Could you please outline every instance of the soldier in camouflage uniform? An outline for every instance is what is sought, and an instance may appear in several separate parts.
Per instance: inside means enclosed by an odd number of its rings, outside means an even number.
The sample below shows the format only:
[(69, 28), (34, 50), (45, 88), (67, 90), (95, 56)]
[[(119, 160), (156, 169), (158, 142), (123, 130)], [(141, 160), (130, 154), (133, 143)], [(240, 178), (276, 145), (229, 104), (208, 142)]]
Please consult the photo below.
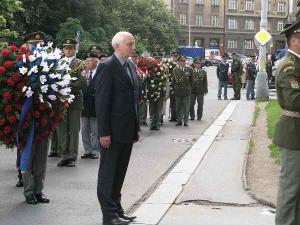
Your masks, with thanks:
[(63, 152), (62, 150), (63, 158), (58, 162), (57, 166), (60, 167), (66, 166), (67, 167), (74, 167), (77, 159), (78, 153), (80, 122), (81, 112), (83, 108), (83, 98), (82, 89), (86, 83), (86, 78), (80, 73), (85, 69), (85, 65), (82, 61), (75, 58), (76, 48), (77, 43), (74, 39), (66, 38), (63, 43), (63, 50), (66, 57), (61, 60), (64, 60), (69, 66), (71, 70), (70, 73), (71, 77), (77, 78), (76, 80), (72, 80), (71, 87), (71, 94), (75, 95), (75, 99), (69, 106), (66, 113), (63, 121), (58, 127), (60, 135), (62, 135), (61, 142), (62, 140)]
[(231, 70), (233, 82), (234, 98), (233, 96), (232, 100), (240, 100), (240, 94), (242, 85), (241, 81), (241, 77), (243, 72), (243, 66), (241, 61), (240, 61), (235, 53), (232, 53), (233, 61), (231, 66)]
[(300, 130), (300, 19), (282, 32), (287, 38), (288, 50), (285, 57), (280, 62), (276, 71), (276, 85), (278, 101), (282, 110), (280, 119), (276, 125), (273, 142), (280, 147), (281, 171), (280, 170), (279, 185), (277, 199), (277, 204), (275, 222), (276, 225), (300, 225), (300, 140), (299, 136)]
[(203, 111), (204, 97), (208, 92), (207, 74), (205, 70), (202, 69), (201, 60), (200, 58), (196, 58), (193, 62), (194, 66), (193, 74), (192, 75), (193, 79), (193, 83), (191, 91), (190, 102), (190, 119), (193, 120), (195, 119), (195, 112), (194, 107), (197, 99), (197, 120), (201, 120), (202, 119)]
[(176, 67), (173, 71), (173, 79), (174, 91), (176, 102), (177, 122), (176, 126), (181, 126), (182, 124), (182, 119), (184, 122), (184, 126), (188, 126), (188, 120), (190, 105), (190, 100), (191, 90), (193, 83), (193, 70), (192, 68), (187, 66), (186, 63), (186, 57), (184, 56), (180, 56), (178, 60), (178, 67)]

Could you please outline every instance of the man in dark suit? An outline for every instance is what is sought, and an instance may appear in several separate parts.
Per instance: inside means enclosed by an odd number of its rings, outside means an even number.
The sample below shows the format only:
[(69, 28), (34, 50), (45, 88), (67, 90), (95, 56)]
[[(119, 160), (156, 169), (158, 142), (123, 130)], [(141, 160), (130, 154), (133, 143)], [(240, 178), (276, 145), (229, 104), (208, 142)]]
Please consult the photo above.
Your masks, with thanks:
[(101, 156), (98, 177), (98, 182), (97, 193), (103, 215), (103, 225), (124, 225), (129, 223), (136, 218), (126, 215), (121, 205), (121, 190), (128, 166), (131, 154), (133, 143), (139, 140), (138, 131), (139, 126), (138, 115), (138, 92), (139, 94), (138, 82), (134, 64), (127, 59), (134, 53), (135, 45), (134, 37), (129, 32), (119, 32), (112, 38), (112, 43), (115, 53), (98, 67), (96, 79), (96, 113), (98, 124), (98, 133), (100, 144), (100, 152)]

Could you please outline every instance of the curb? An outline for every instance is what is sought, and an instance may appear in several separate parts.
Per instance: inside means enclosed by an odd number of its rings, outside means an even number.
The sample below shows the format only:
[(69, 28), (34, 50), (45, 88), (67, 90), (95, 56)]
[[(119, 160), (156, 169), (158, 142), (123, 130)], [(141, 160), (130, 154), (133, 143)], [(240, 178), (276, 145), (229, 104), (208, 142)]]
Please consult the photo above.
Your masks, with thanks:
[(244, 159), (242, 176), (243, 186), (244, 189), (249, 196), (260, 204), (262, 205), (276, 209), (276, 205), (271, 202), (266, 200), (262, 198), (257, 197), (257, 195), (252, 192), (248, 182), (247, 175), (248, 161), (250, 153), (250, 144), (252, 140), (253, 142), (253, 131), (254, 127), (255, 126), (251, 125), (251, 128), (248, 141), (246, 153), (246, 157)]

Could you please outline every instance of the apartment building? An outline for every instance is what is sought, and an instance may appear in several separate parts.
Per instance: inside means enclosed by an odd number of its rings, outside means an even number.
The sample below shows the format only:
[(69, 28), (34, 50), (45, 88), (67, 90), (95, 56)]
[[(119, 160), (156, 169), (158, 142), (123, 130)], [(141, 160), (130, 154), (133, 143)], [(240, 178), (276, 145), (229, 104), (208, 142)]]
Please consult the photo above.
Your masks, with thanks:
[[(218, 48), (222, 51), (231, 52), (237, 52), (248, 55), (258, 52), (254, 43), (254, 36), (260, 29), (260, 16), (261, 0), (165, 0), (171, 11), (178, 19), (182, 28), (177, 36), (178, 44), (195, 46), (196, 45), (207, 48)], [(285, 38), (280, 34), (287, 20), (289, 9), (289, 0), (268, 0), (268, 30), (272, 35), (273, 39), (272, 43), (269, 47), (269, 51), (275, 51), (276, 49), (285, 47)]]

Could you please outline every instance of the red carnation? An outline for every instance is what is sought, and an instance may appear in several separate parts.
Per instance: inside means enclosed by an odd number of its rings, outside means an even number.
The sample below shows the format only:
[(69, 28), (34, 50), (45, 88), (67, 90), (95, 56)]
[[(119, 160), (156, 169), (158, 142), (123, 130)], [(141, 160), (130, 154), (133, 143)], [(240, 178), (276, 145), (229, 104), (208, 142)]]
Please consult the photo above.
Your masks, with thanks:
[(7, 113), (12, 111), (12, 107), (9, 105), (5, 105), (4, 108), (4, 112)]
[(10, 133), (12, 129), (11, 128), (10, 126), (6, 126), (5, 128), (4, 126), (3, 132), (6, 134)]
[(37, 118), (41, 117), (40, 116), (40, 115), (39, 111), (35, 111), (34, 113), (34, 117)]
[(50, 126), (51, 130), (54, 130), (56, 126), (54, 123), (51, 123)]
[(12, 79), (8, 79), (7, 81), (7, 85), (11, 87), (12, 87), (16, 84), (15, 83)]
[(13, 52), (15, 52), (17, 49), (18, 48), (14, 45), (7, 47)]
[(12, 76), (12, 80), (16, 82), (19, 82), (20, 80), (20, 76), (17, 74), (13, 74)]
[(48, 125), (48, 121), (44, 118), (42, 118), (41, 121), (42, 126), (44, 126), (44, 127)]
[(20, 49), (21, 54), (22, 53), (26, 53), (27, 51), (27, 50), (26, 46), (22, 46)]
[(5, 68), (1, 66), (0, 67), (0, 74), (2, 74), (6, 72)]
[(9, 54), (9, 52), (5, 49), (1, 51), (1, 55), (4, 56), (8, 56)]
[(50, 110), (49, 117), (52, 118), (55, 116), (55, 111), (53, 109), (51, 112)]
[(0, 126), (3, 126), (5, 123), (5, 119), (3, 118), (1, 119), (0, 120)]
[(46, 110), (47, 108), (46, 104), (40, 104), (39, 106), (39, 110), (42, 111)]
[(17, 57), (17, 61), (23, 61), (23, 55), (18, 55)]
[(17, 120), (15, 116), (11, 115), (12, 116), (8, 116), (8, 119), (11, 124), (17, 123), (16, 122)]
[(24, 86), (26, 85), (23, 83), (19, 83), (17, 86), (20, 91), (22, 91)]
[(13, 65), (14, 64), (10, 61), (5, 61), (4, 63), (4, 67), (9, 68), (11, 68)]
[(3, 98), (6, 100), (10, 100), (11, 98), (12, 97), (10, 92), (7, 91), (3, 93)]

